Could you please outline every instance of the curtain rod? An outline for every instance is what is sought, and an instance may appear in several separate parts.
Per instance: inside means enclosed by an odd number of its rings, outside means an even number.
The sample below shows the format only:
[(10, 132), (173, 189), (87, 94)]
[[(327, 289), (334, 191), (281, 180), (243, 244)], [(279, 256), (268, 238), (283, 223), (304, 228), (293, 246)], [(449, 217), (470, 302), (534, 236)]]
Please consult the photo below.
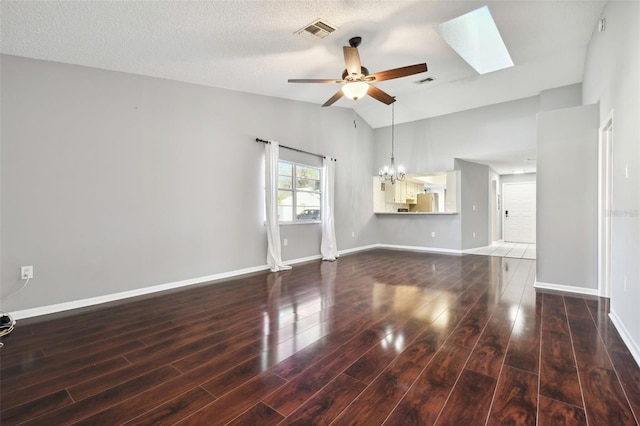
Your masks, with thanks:
[[(295, 148), (290, 147), (280, 144), (279, 146), (286, 149), (292, 150), (298, 152), (307, 154), (315, 156), (322, 158), (328, 158), (324, 155), (310, 152)], [(256, 142), (260, 142), (262, 143), (269, 144), (270, 142), (271, 141), (261, 139), (259, 138), (255, 138)], [(332, 161), (337, 161), (337, 159), (333, 158)]]

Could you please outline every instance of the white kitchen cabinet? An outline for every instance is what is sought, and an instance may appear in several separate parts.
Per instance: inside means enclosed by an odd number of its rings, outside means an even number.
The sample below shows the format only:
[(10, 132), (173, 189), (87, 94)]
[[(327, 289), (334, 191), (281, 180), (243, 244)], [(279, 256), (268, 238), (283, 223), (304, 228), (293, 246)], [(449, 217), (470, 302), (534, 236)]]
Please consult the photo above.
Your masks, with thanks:
[(416, 184), (412, 182), (407, 182), (405, 183), (406, 189), (406, 199), (408, 200), (412, 200), (414, 204), (415, 203), (417, 194), (416, 188)]
[(405, 204), (407, 196), (407, 189), (406, 182), (400, 182), (396, 181), (393, 185), (389, 182), (385, 182), (385, 199), (387, 203), (400, 203)]
[(394, 197), (394, 202), (397, 203), (406, 203), (406, 183), (404, 182), (397, 182), (393, 185), (395, 186)]

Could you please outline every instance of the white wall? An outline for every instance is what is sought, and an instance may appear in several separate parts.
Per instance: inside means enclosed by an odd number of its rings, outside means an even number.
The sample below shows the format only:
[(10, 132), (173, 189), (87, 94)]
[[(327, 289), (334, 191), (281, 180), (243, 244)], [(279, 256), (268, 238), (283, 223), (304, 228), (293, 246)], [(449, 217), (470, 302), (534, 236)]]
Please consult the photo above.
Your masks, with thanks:
[[(372, 227), (372, 195), (370, 166), (373, 162), (372, 129), (349, 109), (320, 107), (316, 105), (122, 73), (2, 55), (1, 204), (2, 296), (20, 287), (20, 265), (34, 265), (35, 276), (24, 291), (2, 302), (2, 310), (15, 311), (83, 299), (266, 265), (266, 242), (263, 220), (263, 145), (255, 142), (255, 137), (276, 139), (284, 144), (337, 157), (336, 219), (339, 250), (376, 243), (376, 234)], [(289, 240), (284, 259), (319, 255), (320, 231), (318, 224), (283, 227), (282, 237)]]
[(599, 102), (601, 125), (613, 111), (613, 208), (610, 213), (612, 217), (612, 268), (611, 313), (619, 330), (635, 354), (636, 360), (640, 363), (640, 256), (640, 78), (640, 2), (609, 1), (601, 14), (606, 20), (606, 32), (594, 32), (588, 48), (583, 81), (583, 99), (586, 104)]

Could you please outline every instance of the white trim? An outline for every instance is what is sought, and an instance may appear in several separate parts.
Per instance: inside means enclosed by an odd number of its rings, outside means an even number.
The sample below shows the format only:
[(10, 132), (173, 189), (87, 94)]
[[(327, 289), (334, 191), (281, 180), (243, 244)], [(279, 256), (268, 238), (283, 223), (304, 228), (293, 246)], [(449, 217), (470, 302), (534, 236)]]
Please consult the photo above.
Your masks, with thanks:
[(123, 292), (116, 293), (84, 299), (27, 309), (13, 312), (12, 316), (17, 319), (21, 319), (44, 315), (96, 305), (110, 302), (154, 293), (207, 282), (214, 281), (269, 269), (268, 265), (261, 265), (263, 266), (253, 267), (206, 276), (157, 285)]
[(353, 253), (361, 251), (369, 250), (374, 249), (379, 247), (379, 245), (377, 244), (372, 244), (372, 245), (356, 247), (355, 248), (340, 250), (338, 252), (340, 255)]
[(614, 311), (610, 311), (609, 316), (614, 326), (620, 335), (622, 339), (638, 365), (640, 368), (640, 348), (636, 342), (633, 339), (630, 334)]
[[(260, 266), (252, 267), (205, 276), (163, 284), (127, 291), (89, 298), (21, 310), (12, 312), (12, 317), (16, 319), (22, 319), (51, 314), (121, 300), (192, 285), (201, 284), (265, 270), (269, 270), (269, 266), (265, 264)], [(284, 261), (284, 264), (289, 265), (321, 259), (321, 254)], [(378, 245), (371, 245), (339, 251), (340, 254), (346, 254), (376, 248)]]
[(308, 256), (308, 257), (293, 259), (284, 261), (282, 262), (286, 265), (292, 265), (305, 262), (321, 259), (323, 257), (320, 255), (312, 255), (314, 256)]
[(462, 254), (464, 251), (457, 249), (452, 249), (432, 247), (412, 246), (402, 245), (380, 244), (375, 245), (379, 248), (395, 249), (400, 250), (418, 251), (421, 252), (433, 252), (449, 254)]
[(598, 289), (594, 289), (572, 286), (557, 284), (541, 282), (536, 280), (534, 283), (534, 288), (538, 288), (543, 289), (559, 291), (564, 292), (582, 294), (587, 295), (598, 296)]
[[(216, 281), (241, 275), (268, 270), (270, 266), (266, 265), (257, 266), (174, 282), (168, 283), (122, 292), (61, 303), (16, 311), (11, 314), (14, 319), (22, 319), (45, 315), (102, 304), (115, 301), (193, 285)], [(448, 253), (461, 253), (461, 250), (454, 250), (437, 248), (406, 246), (379, 244), (374, 244), (339, 251), (339, 254), (346, 254), (378, 248), (385, 248)], [(284, 264), (289, 265), (321, 259), (321, 254), (284, 261)]]

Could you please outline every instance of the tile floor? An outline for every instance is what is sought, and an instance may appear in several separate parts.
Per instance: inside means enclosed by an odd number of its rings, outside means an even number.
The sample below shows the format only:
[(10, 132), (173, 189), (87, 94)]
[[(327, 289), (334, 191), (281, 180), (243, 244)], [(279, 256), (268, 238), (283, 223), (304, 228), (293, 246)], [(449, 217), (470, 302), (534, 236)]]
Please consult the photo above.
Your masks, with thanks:
[(522, 243), (517, 243), (498, 241), (489, 246), (470, 249), (462, 251), (466, 254), (485, 255), (497, 257), (532, 259), (536, 259), (536, 244)]

